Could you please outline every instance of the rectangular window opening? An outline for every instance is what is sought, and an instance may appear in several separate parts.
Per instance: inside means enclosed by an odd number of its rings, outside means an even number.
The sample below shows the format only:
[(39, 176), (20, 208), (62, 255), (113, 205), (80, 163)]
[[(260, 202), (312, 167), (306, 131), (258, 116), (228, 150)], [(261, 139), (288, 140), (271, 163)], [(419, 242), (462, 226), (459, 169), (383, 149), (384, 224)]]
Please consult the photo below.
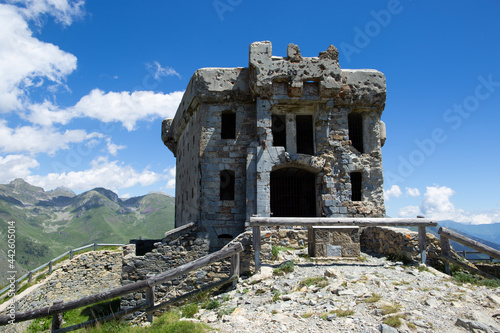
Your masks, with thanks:
[(234, 200), (235, 186), (235, 172), (230, 170), (224, 170), (220, 172), (220, 200)]
[(272, 128), (273, 142), (273, 146), (281, 146), (285, 148), (286, 151), (286, 120), (284, 115), (272, 115)]
[(360, 153), (364, 153), (363, 146), (363, 137), (362, 122), (362, 118), (361, 114), (356, 113), (352, 113), (348, 115), (348, 122), (349, 140), (351, 140), (352, 146), (357, 149)]
[(235, 139), (236, 137), (236, 113), (232, 112), (223, 112), (221, 118), (221, 139)]
[(297, 153), (307, 154), (312, 155), (314, 154), (314, 145), (313, 122), (313, 115), (296, 115), (296, 131), (297, 149)]
[(362, 177), (361, 172), (354, 172), (350, 174), (351, 182), (351, 186), (352, 196), (351, 200), (354, 201), (361, 201), (362, 199)]

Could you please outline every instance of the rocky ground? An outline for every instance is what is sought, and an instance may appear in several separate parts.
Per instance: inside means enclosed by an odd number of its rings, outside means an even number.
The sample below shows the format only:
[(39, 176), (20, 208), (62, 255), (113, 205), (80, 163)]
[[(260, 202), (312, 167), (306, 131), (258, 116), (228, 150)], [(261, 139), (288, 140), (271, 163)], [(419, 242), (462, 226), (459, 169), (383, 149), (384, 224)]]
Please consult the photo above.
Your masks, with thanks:
[[(386, 259), (365, 255), (355, 260), (336, 260), (312, 261), (299, 251), (293, 252), (280, 252), (280, 261), (264, 263), (261, 273), (239, 281), (235, 289), (216, 297), (221, 305), (217, 308), (200, 310), (195, 316), (195, 320), (204, 322), (222, 332), (435, 332), (500, 332), (500, 288), (494, 289), (467, 284), (459, 285), (446, 275), (432, 268), (404, 265), (400, 262), (391, 262)], [(280, 276), (273, 275), (273, 268), (287, 260), (295, 261), (294, 271)]]

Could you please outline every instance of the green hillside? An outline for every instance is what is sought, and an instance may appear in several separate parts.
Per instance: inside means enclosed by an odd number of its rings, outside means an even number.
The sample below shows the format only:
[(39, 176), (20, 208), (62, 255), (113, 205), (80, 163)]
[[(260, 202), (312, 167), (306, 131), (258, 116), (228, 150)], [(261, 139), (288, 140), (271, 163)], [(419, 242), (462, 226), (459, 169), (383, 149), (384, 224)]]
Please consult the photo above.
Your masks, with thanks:
[(62, 188), (46, 192), (40, 187), (32, 186), (21, 179), (17, 179), (8, 184), (0, 186), (0, 245), (0, 270), (6, 267), (8, 221), (15, 221), (16, 237), (16, 262), (25, 269), (33, 269), (68, 250), (92, 243), (127, 243), (131, 239), (157, 239), (162, 237), (164, 233), (174, 227), (175, 198), (164, 194), (153, 193), (143, 196), (122, 200), (112, 191), (102, 188), (98, 188), (76, 195), (70, 190)]

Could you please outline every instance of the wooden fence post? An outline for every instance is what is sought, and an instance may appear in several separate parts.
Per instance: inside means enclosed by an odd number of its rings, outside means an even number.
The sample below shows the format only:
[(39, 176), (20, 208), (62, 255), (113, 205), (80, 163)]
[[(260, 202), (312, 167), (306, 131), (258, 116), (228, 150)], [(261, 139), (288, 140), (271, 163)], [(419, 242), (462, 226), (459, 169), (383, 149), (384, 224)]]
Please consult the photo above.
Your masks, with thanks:
[(426, 250), (427, 246), (426, 239), (426, 227), (424, 226), (420, 226), (419, 225), (418, 230), (419, 250), (421, 254), (421, 262), (422, 264), (426, 264)]
[(30, 271), (29, 274), (28, 283), (31, 283), (32, 281), (33, 275), (33, 271)]
[[(156, 288), (153, 286), (151, 287), (146, 288), (146, 302), (148, 305), (148, 307), (153, 307), (155, 302), (154, 289)], [(151, 323), (153, 322), (153, 312), (149, 312), (151, 313), (147, 313), (147, 321)]]
[(97, 251), (97, 243), (94, 243), (94, 251)]
[[(442, 256), (446, 257), (451, 258), (451, 250), (450, 243), (448, 238), (442, 235), (440, 235), (441, 245), (441, 252)], [(444, 261), (445, 273), (449, 275), (451, 275), (450, 266), (448, 261)]]
[[(63, 313), (61, 312), (62, 313), (57, 313), (52, 315), (52, 318), (51, 331), (54, 331), (59, 329), (62, 327)], [(53, 303), (53, 306), (56, 305), (63, 303), (62, 299)]]
[(49, 274), (53, 273), (52, 272), (53, 264), (52, 260), (50, 261), (49, 262)]
[(253, 246), (255, 257), (255, 272), (259, 271), (261, 266), (260, 261), (261, 241), (261, 233), (260, 226), (256, 226), (258, 227), (253, 227), (252, 235), (253, 237)]
[(73, 248), (70, 252), (70, 260), (74, 259), (73, 258), (73, 252), (74, 254)]
[[(239, 278), (240, 268), (240, 255), (241, 254), (237, 253), (231, 256), (231, 264), (230, 277), (234, 276), (232, 275), (237, 275)], [(236, 280), (232, 282), (234, 288), (239, 280)]]

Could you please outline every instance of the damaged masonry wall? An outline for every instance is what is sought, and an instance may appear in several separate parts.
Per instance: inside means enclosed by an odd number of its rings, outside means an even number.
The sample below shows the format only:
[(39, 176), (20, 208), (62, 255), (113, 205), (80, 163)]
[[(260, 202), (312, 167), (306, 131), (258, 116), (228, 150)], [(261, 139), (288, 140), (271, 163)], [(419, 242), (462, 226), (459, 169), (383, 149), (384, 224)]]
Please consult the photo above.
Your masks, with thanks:
[(174, 119), (164, 119), (162, 126), (162, 140), (177, 158), (176, 189), (176, 228), (191, 221), (198, 222), (200, 236), (205, 236), (213, 249), (219, 248), (226, 242), (244, 230), (245, 223), (254, 213), (263, 216), (328, 216), (333, 217), (384, 216), (381, 146), (385, 140), (385, 127), (380, 118), (385, 105), (385, 75), (375, 70), (344, 70), (339, 67), (337, 50), (333, 45), (316, 57), (302, 57), (297, 45), (289, 44), (286, 57), (273, 56), (271, 42), (255, 42), (250, 45), (249, 68), (206, 68), (196, 71), (191, 79)]

